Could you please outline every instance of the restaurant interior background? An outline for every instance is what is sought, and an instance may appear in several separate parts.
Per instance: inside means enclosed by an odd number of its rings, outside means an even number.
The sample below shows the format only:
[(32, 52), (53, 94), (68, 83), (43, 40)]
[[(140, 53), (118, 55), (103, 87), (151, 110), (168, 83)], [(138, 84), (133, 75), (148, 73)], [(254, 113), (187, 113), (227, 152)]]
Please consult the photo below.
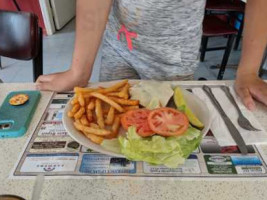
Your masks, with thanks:
[[(71, 63), (74, 44), (75, 32), (75, 0), (0, 0), (0, 9), (16, 11), (18, 10), (35, 13), (39, 19), (39, 26), (43, 28), (43, 73), (45, 74), (63, 71), (68, 69)], [(1, 56), (1, 60), (0, 79), (4, 82), (32, 82), (32, 61), (24, 61), (7, 58)], [(209, 80), (216, 80), (218, 75), (219, 68), (223, 58), (224, 50), (218, 51), (206, 51), (205, 60), (201, 63), (195, 75), (195, 79), (203, 77)], [(240, 58), (242, 42), (242, 37), (237, 50), (232, 49), (228, 61), (223, 79), (228, 80), (232, 80), (235, 78), (236, 68)], [(230, 13), (234, 18), (230, 20), (230, 24), (238, 30), (240, 27), (240, 21), (235, 19), (237, 17), (242, 18), (242, 12), (230, 12), (224, 10), (217, 13), (220, 14), (222, 20), (227, 21)], [(228, 38), (227, 36), (209, 37), (208, 47), (226, 46)], [(94, 82), (98, 81), (99, 70), (101, 62), (101, 47), (95, 63), (93, 74), (90, 81)], [(211, 14), (212, 12), (206, 8), (206, 14)], [(267, 73), (263, 73), (263, 78), (267, 78)], [(267, 64), (266, 60), (263, 68), (265, 69)], [(219, 66), (214, 68), (210, 66)]]

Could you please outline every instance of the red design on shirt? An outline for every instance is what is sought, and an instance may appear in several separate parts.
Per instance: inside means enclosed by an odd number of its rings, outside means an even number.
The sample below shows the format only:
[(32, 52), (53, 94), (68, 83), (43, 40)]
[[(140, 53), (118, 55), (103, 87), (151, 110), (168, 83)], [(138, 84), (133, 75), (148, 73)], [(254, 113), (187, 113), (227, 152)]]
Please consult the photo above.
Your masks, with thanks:
[(118, 32), (117, 39), (120, 40), (120, 36), (123, 32), (125, 35), (125, 36), (127, 43), (128, 48), (131, 52), (133, 50), (132, 39), (133, 38), (137, 38), (137, 34), (136, 32), (132, 32), (128, 31), (126, 27), (124, 26), (126, 25), (121, 25), (121, 27)]

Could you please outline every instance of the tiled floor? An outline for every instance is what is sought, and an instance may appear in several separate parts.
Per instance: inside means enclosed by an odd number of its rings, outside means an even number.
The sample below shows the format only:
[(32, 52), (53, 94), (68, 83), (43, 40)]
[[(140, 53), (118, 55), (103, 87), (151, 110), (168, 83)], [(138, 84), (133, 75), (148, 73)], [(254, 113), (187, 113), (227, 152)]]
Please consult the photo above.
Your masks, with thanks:
[[(70, 23), (65, 26), (62, 30), (51, 36), (44, 37), (44, 74), (59, 72), (68, 69), (71, 63), (72, 55), (74, 44), (74, 32), (75, 22), (73, 19)], [(32, 61), (20, 61), (6, 58), (2, 57), (2, 64), (3, 68), (0, 72), (0, 78), (5, 82), (32, 82)], [(201, 63), (198, 69), (195, 74), (195, 78), (204, 77), (210, 80), (215, 80), (219, 69), (210, 69), (209, 66), (216, 65), (220, 63), (223, 55), (223, 51), (215, 51), (211, 52), (207, 52), (206, 55), (205, 62)], [(98, 81), (99, 72), (101, 56), (101, 50), (95, 62), (94, 70), (90, 81), (94, 82)], [(237, 65), (240, 57), (240, 51), (232, 51), (228, 64), (231, 65)], [(230, 80), (235, 78), (236, 69), (228, 68), (225, 73), (224, 78)], [(218, 38), (214, 39), (211, 39), (209, 43), (211, 46), (216, 45), (225, 44), (226, 40), (225, 38)]]

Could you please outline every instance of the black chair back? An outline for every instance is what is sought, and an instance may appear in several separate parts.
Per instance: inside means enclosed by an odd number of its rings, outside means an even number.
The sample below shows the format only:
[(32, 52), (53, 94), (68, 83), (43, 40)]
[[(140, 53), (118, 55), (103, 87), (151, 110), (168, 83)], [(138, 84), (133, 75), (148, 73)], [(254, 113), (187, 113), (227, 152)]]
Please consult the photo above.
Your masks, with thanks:
[(38, 76), (42, 74), (43, 70), (43, 66), (42, 53), (43, 55), (42, 46), (42, 29), (38, 25), (38, 19), (36, 15), (31, 13), (24, 12), (20, 12), (6, 11), (0, 10), (0, 56), (3, 56), (15, 59), (24, 60), (29, 60), (33, 59), (33, 64), (34, 80), (38, 79)]

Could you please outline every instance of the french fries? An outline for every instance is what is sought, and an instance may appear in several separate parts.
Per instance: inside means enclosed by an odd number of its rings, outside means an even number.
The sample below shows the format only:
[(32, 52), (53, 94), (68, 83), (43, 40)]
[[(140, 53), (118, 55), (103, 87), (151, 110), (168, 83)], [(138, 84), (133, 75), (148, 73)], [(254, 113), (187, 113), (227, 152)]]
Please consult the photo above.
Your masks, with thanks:
[(80, 94), (79, 92), (78, 97), (78, 101), (81, 107), (84, 107), (85, 105), (85, 100), (81, 92)]
[(74, 105), (78, 103), (78, 100), (77, 96), (74, 96), (73, 100), (71, 102), (72, 105)]
[(103, 129), (105, 127), (103, 115), (101, 103), (100, 99), (96, 99), (95, 106), (95, 111), (97, 119), (97, 123), (99, 126), (99, 127)]
[(119, 132), (120, 124), (120, 117), (118, 116), (116, 116), (114, 120), (114, 122), (111, 128), (112, 133), (106, 136), (105, 135), (105, 139), (112, 139), (117, 137)]
[(80, 121), (83, 125), (88, 126), (89, 126), (89, 122), (86, 115), (85, 114), (81, 117)]
[(75, 113), (79, 110), (80, 106), (77, 102), (76, 105), (75, 103), (71, 111), (73, 113)]
[(81, 122), (77, 121), (75, 121), (74, 124), (75, 128), (81, 131), (86, 133), (93, 134), (100, 136), (106, 136), (112, 133), (111, 132), (111, 131), (103, 129), (95, 128), (94, 128), (87, 126), (83, 125)]
[(114, 121), (115, 111), (114, 107), (110, 107), (109, 111), (107, 115), (107, 117), (105, 121), (106, 124), (108, 125), (112, 125), (113, 121)]
[(100, 93), (94, 92), (90, 94), (92, 95), (91, 96), (95, 97), (109, 104), (113, 107), (120, 112), (123, 112), (124, 111), (122, 107), (117, 103), (112, 100), (108, 97)]
[(127, 111), (139, 108), (139, 101), (129, 99), (129, 91), (130, 85), (126, 79), (122, 81), (117, 83), (110, 87), (106, 88), (101, 87), (97, 88), (85, 88), (75, 87), (74, 90), (75, 94), (71, 103), (72, 107), (68, 113), (68, 117), (74, 118), (74, 127), (82, 133), (89, 139), (93, 142), (97, 144), (101, 144), (104, 139), (109, 139), (116, 138), (118, 135), (120, 127), (120, 116)]
[(74, 124), (74, 126), (77, 130), (82, 131), (83, 131), (83, 126), (79, 121), (75, 121)]
[(74, 115), (74, 117), (76, 120), (81, 118), (82, 116), (85, 112), (85, 111), (84, 107), (81, 107)]
[(104, 94), (114, 92), (118, 90), (118, 89), (122, 87), (129, 82), (127, 81), (129, 80), (124, 80), (120, 82), (119, 82), (116, 84), (108, 88), (101, 89), (99, 92)]
[(111, 130), (112, 128), (112, 132), (116, 135), (118, 134), (120, 123), (120, 118), (121, 117), (117, 116), (116, 117), (113, 124)]
[(94, 134), (100, 136), (105, 136), (111, 134), (111, 131), (103, 129), (95, 128), (84, 126), (83, 127), (83, 131), (90, 134)]
[(94, 123), (90, 123), (90, 127), (94, 128), (99, 129), (99, 126), (98, 125)]
[(88, 138), (93, 142), (97, 144), (101, 144), (103, 142), (104, 138), (103, 137), (88, 133), (85, 132), (84, 135)]
[(95, 101), (93, 100), (91, 100), (87, 107), (87, 109), (92, 110), (94, 109), (95, 105)]
[(112, 100), (117, 103), (121, 105), (125, 105), (134, 106), (139, 105), (139, 100), (135, 100), (123, 99), (115, 97), (111, 97)]
[(109, 96), (120, 97), (118, 98), (128, 99), (129, 97), (129, 91), (130, 85), (128, 84), (126, 84), (122, 89), (120, 92), (115, 92), (109, 93)]

